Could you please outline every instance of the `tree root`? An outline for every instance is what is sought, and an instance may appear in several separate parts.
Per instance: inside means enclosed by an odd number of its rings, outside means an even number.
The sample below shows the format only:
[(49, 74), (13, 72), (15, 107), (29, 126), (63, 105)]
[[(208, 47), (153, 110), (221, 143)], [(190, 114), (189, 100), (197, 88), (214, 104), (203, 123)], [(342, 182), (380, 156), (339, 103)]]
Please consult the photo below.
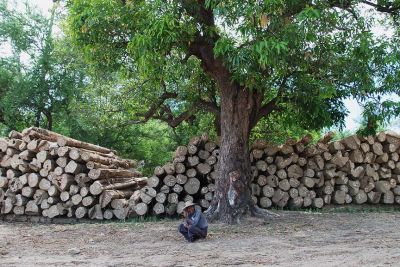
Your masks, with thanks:
[(267, 210), (268, 209), (263, 209), (257, 206), (258, 205), (253, 205), (250, 211), (251, 211), (251, 215), (255, 217), (267, 220), (273, 219), (277, 217), (279, 217), (281, 216), (277, 214)]
[(211, 204), (208, 209), (204, 212), (205, 215), (208, 220), (208, 221), (212, 222), (218, 219), (219, 215), (219, 202), (216, 204)]
[[(263, 209), (252, 203), (250, 203), (246, 212), (239, 214), (233, 215), (230, 219), (230, 223), (239, 224), (241, 223), (242, 219), (248, 216), (257, 218), (262, 219), (265, 221), (279, 217), (281, 216), (265, 209)], [(219, 202), (211, 204), (208, 209), (204, 212), (208, 221), (211, 222), (217, 221), (222, 219), (224, 222), (223, 218), (220, 218), (220, 206)], [(229, 221), (224, 221), (227, 222)]]

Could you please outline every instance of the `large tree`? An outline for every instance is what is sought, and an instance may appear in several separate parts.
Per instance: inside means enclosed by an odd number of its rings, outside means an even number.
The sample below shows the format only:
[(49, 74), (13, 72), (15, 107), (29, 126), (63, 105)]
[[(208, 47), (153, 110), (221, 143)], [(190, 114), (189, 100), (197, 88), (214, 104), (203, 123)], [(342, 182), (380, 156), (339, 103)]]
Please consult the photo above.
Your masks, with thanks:
[[(342, 122), (346, 114), (343, 99), (354, 96), (361, 102), (366, 102), (380, 95), (399, 92), (399, 76), (397, 34), (377, 36), (374, 31), (376, 25), (395, 26), (400, 6), (399, 1), (350, 1), (346, 0), (304, 1), (290, 0), (241, 1), (227, 0), (68, 0), (70, 34), (86, 52), (87, 58), (101, 69), (123, 73), (133, 81), (126, 87), (129, 93), (124, 95), (132, 101), (140, 101), (142, 108), (132, 114), (132, 123), (148, 120), (154, 118), (166, 121), (172, 128), (183, 121), (190, 120), (200, 109), (214, 113), (217, 131), (221, 133), (220, 166), (216, 197), (207, 213), (210, 217), (226, 222), (235, 222), (245, 215), (266, 216), (266, 212), (252, 203), (249, 188), (251, 178), (248, 141), (251, 131), (262, 118), (284, 114), (305, 128), (316, 129)], [(391, 108), (396, 108), (396, 103), (389, 103)]]
[(56, 114), (60, 114), (67, 110), (70, 103), (80, 98), (80, 91), (76, 89), (83, 87), (87, 77), (83, 63), (76, 51), (72, 48), (72, 44), (65, 38), (54, 33), (57, 29), (57, 24), (60, 9), (55, 5), (50, 12), (50, 16), (45, 16), (36, 9), (26, 3), (14, 7), (9, 0), (0, 0), (0, 45), (6, 53), (0, 55), (0, 122), (12, 129), (19, 129), (32, 125), (53, 129)]

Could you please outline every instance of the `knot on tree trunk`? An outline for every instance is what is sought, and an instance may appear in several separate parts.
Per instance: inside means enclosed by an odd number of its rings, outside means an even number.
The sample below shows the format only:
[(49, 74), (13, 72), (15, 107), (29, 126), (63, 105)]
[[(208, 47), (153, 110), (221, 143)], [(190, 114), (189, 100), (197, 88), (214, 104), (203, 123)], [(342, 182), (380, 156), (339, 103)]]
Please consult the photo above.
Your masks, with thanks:
[(232, 208), (236, 208), (242, 205), (241, 200), (242, 199), (238, 196), (241, 196), (243, 191), (244, 191), (245, 186), (241, 179), (241, 175), (239, 171), (236, 170), (229, 173), (229, 189), (227, 193), (229, 203)]

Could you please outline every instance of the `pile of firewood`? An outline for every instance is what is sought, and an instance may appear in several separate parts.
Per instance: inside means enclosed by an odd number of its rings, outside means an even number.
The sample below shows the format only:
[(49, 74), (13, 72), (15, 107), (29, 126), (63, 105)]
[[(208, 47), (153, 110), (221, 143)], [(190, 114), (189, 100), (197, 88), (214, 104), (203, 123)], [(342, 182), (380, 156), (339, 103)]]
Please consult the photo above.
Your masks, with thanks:
[(0, 214), (33, 215), (40, 215), (51, 218), (58, 216), (65, 216), (77, 218), (104, 219), (118, 218), (123, 219), (130, 215), (129, 203), (128, 199), (146, 185), (147, 179), (134, 169), (136, 162), (131, 160), (121, 159), (114, 150), (83, 142), (46, 130), (34, 127), (26, 129), (21, 133), (12, 131), (7, 139), (0, 139)]
[[(339, 141), (331, 142), (334, 133), (329, 133), (313, 144), (310, 134), (297, 141), (289, 138), (284, 145), (277, 145), (259, 140), (252, 145), (251, 156), (253, 180), (251, 186), (253, 200), (262, 208), (279, 207), (301, 208), (306, 207), (321, 208), (325, 205), (333, 204), (370, 203), (400, 204), (400, 164), (399, 159), (400, 136), (392, 132), (366, 137), (350, 136)], [(185, 201), (192, 200), (204, 209), (208, 208), (213, 197), (215, 186), (215, 179), (218, 179), (218, 162), (219, 148), (217, 143), (211, 141), (205, 136), (192, 138), (187, 146), (181, 146), (177, 148), (173, 160), (163, 166), (155, 167), (154, 176), (149, 178), (146, 194), (142, 194), (143, 211), (135, 211), (140, 214), (150, 213), (155, 215), (180, 213)]]
[(165, 164), (166, 165), (156, 167), (153, 176), (148, 178), (147, 186), (141, 190), (139, 197), (138, 203), (133, 203), (134, 209), (136, 214), (143, 215), (147, 213), (157, 215), (169, 215), (180, 214), (186, 201), (192, 201), (199, 204), (204, 209), (208, 208), (213, 197), (215, 188), (214, 181), (217, 177), (218, 162), (219, 150), (217, 144), (209, 139), (205, 133), (202, 137), (193, 137), (187, 146), (179, 146), (176, 150), (172, 161)]
[(400, 204), (400, 167), (399, 156), (400, 136), (392, 132), (382, 132), (376, 136), (360, 137), (353, 135), (338, 141), (330, 142), (334, 134), (329, 133), (314, 144), (311, 144), (311, 137), (307, 136), (297, 142), (291, 139), (281, 146), (274, 145), (259, 141), (255, 143), (251, 152), (251, 156), (254, 180), (251, 185), (253, 198), (262, 208), (277, 207), (289, 207), (293, 208), (310, 207), (320, 208), (329, 204), (369, 203)]
[[(208, 208), (214, 196), (215, 180), (219, 178), (218, 169), (219, 146), (205, 135), (192, 138), (187, 146), (179, 146), (170, 162), (155, 168), (153, 176), (146, 178), (134, 169), (136, 161), (120, 159), (113, 150), (80, 141), (38, 128), (29, 128), (20, 133), (12, 131), (8, 139), (0, 139), (0, 214), (41, 215), (48, 217), (65, 216), (77, 218), (108, 219), (116, 218), (121, 219), (133, 216), (155, 215), (159, 216), (181, 214), (185, 201), (193, 201), (204, 209)], [(400, 136), (392, 132), (382, 132), (375, 136), (361, 137), (354, 135), (332, 143), (333, 133), (328, 133), (314, 144), (310, 135), (298, 140), (288, 139), (284, 145), (277, 145), (262, 141), (255, 141), (250, 152), (253, 178), (251, 186), (253, 200), (262, 208), (279, 207), (301, 208), (306, 207), (320, 208), (330, 204), (369, 203), (400, 204)]]

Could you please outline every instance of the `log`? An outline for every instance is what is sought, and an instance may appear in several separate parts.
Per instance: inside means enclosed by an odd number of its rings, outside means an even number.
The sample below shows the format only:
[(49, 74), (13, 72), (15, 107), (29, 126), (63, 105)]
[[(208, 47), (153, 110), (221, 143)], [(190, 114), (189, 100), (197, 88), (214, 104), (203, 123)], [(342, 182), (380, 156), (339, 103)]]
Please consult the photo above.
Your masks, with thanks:
[(166, 185), (170, 187), (173, 187), (176, 183), (176, 177), (171, 175), (168, 175), (164, 177), (163, 182)]
[(265, 185), (262, 190), (263, 194), (263, 196), (270, 198), (273, 197), (275, 189), (274, 191), (274, 188), (269, 185)]
[(322, 208), (324, 204), (324, 200), (321, 198), (316, 198), (312, 199), (312, 205), (314, 208), (318, 208), (318, 209)]
[(51, 186), (51, 182), (48, 180), (44, 178), (40, 180), (39, 185), (38, 185), (40, 189), (47, 191), (48, 191)]
[(198, 172), (199, 173), (203, 175), (205, 175), (209, 173), (210, 173), (211, 169), (211, 166), (206, 163), (201, 163), (197, 165), (196, 168)]
[(274, 175), (276, 173), (277, 169), (276, 165), (272, 164), (271, 164), (267, 166), (267, 170), (266, 168), (268, 174), (270, 175)]
[(81, 174), (76, 174), (74, 178), (74, 179), (79, 186), (84, 187), (87, 183), (92, 181), (92, 179), (85, 173), (79, 173)]
[(114, 216), (113, 210), (109, 209), (105, 209), (103, 215), (104, 219), (109, 220), (111, 220)]
[(290, 178), (289, 181), (290, 186), (294, 188), (296, 188), (300, 185), (300, 181), (294, 178)]
[(303, 205), (303, 197), (297, 197), (299, 196), (292, 198), (291, 198), (288, 204), (290, 208), (295, 209), (301, 208)]
[(204, 150), (200, 150), (198, 153), (199, 160), (200, 159), (204, 161), (211, 155), (209, 151)]
[(106, 165), (99, 163), (91, 161), (88, 161), (86, 164), (86, 168), (90, 170), (93, 169), (104, 169), (111, 168), (109, 169), (117, 168), (117, 166)]
[(206, 163), (210, 165), (215, 165), (217, 163), (218, 159), (218, 158), (212, 155), (206, 159), (205, 163)]
[(34, 173), (32, 173), (28, 175), (28, 184), (30, 187), (35, 188), (37, 187), (39, 183), (39, 179), (40, 179), (38, 174)]
[(193, 167), (197, 165), (198, 163), (199, 165), (199, 158), (196, 156), (191, 156), (193, 157), (189, 157), (188, 156), (187, 161), (190, 167)]
[(386, 193), (388, 193), (390, 191), (391, 187), (389, 182), (387, 181), (381, 181), (383, 180), (375, 182), (375, 188), (377, 192)]
[(88, 211), (86, 207), (79, 206), (81, 207), (78, 207), (75, 211), (75, 217), (78, 219), (84, 218), (87, 215)]
[(69, 200), (70, 199), (70, 195), (69, 192), (63, 191), (65, 192), (61, 192), (60, 194), (60, 197), (61, 201), (65, 202)]
[(160, 180), (157, 176), (152, 176), (148, 178), (147, 181), (147, 185), (150, 187), (156, 188), (159, 184)]
[(200, 187), (200, 181), (196, 178), (190, 178), (184, 186), (184, 190), (189, 194), (191, 195), (195, 194), (199, 191)]
[(93, 205), (95, 201), (94, 197), (92, 196), (87, 196), (83, 198), (82, 201), (82, 205), (86, 207), (89, 207)]
[(130, 168), (132, 168), (136, 166), (136, 162), (131, 160), (124, 160), (116, 158), (112, 158), (99, 155), (99, 154), (87, 152), (83, 152), (81, 155), (81, 159), (84, 161), (88, 162), (90, 161), (98, 163), (105, 165), (114, 167), (116, 166), (129, 169)]
[(367, 202), (368, 201), (368, 197), (366, 193), (364, 192), (366, 191), (361, 190), (360, 189), (356, 195), (355, 195), (353, 199), (356, 204), (363, 204)]
[(292, 165), (291, 164), (287, 171), (287, 176), (290, 178), (295, 178), (297, 179), (303, 176), (303, 170), (299, 165), (295, 164)]
[(73, 205), (77, 206), (78, 205), (82, 202), (83, 197), (79, 194), (76, 194), (71, 197), (71, 202), (72, 200)]
[(79, 194), (83, 197), (86, 197), (89, 193), (89, 188), (87, 187), (81, 187), (80, 190)]
[(272, 206), (272, 202), (270, 198), (266, 197), (262, 197), (259, 199), (259, 203), (260, 207), (265, 208), (270, 208)]
[(291, 188), (289, 191), (289, 196), (292, 198), (298, 197), (299, 195), (298, 189), (296, 188)]
[(160, 192), (159, 194), (158, 192), (155, 198), (158, 203), (163, 203), (165, 202), (167, 198), (165, 193)]
[(57, 144), (61, 147), (66, 146), (78, 148), (82, 148), (88, 150), (106, 154), (110, 154), (115, 155), (118, 153), (114, 150), (106, 148), (96, 145), (84, 142), (74, 139), (67, 137), (58, 135), (57, 139)]
[(50, 159), (46, 160), (43, 164), (43, 169), (45, 169), (50, 172), (51, 171), (53, 171), (56, 167), (56, 162), (54, 160)]
[(263, 175), (261, 175), (257, 177), (257, 181), (258, 185), (262, 187), (266, 185), (267, 183), (267, 177)]
[(60, 176), (56, 176), (53, 180), (52, 183), (61, 191), (65, 191), (69, 190), (69, 188), (74, 182), (75, 181), (74, 176), (65, 173)]
[(374, 154), (379, 155), (377, 156), (383, 155), (384, 151), (383, 153), (383, 147), (381, 143), (377, 142), (375, 142), (372, 146), (372, 150)]
[(6, 177), (0, 176), (0, 188), (7, 188), (8, 182), (8, 178)]
[(57, 167), (55, 168), (53, 173), (57, 176), (62, 176), (60, 175), (64, 174), (64, 168), (61, 167)]
[(187, 147), (188, 154), (192, 155), (196, 154), (198, 150), (197, 146), (193, 144), (189, 144)]
[(156, 215), (160, 215), (164, 213), (165, 212), (165, 208), (163, 204), (158, 202), (159, 203), (156, 203), (153, 207), (153, 213)]
[(215, 142), (209, 141), (204, 145), (206, 151), (211, 152), (212, 152), (217, 148), (217, 144)]
[(352, 136), (347, 137), (341, 140), (341, 143), (347, 148), (351, 150), (354, 150), (359, 149), (360, 145), (361, 145), (361, 141), (360, 140), (356, 135), (352, 135)]
[(346, 197), (346, 193), (344, 191), (338, 190), (333, 193), (333, 200), (335, 204), (340, 204), (340, 205), (345, 203)]
[(177, 184), (175, 184), (172, 189), (172, 191), (178, 194), (183, 191), (183, 187), (181, 185)]
[(27, 202), (25, 209), (25, 214), (28, 215), (39, 215), (40, 210), (39, 209), (38, 205), (37, 204), (34, 200), (31, 200)]
[(167, 198), (167, 200), (169, 203), (176, 204), (178, 203), (178, 194), (174, 193), (170, 193)]
[[(103, 213), (99, 204), (96, 204), (88, 210), (88, 217), (91, 219), (104, 220)], [(118, 218), (116, 213), (113, 210), (114, 215)], [(120, 216), (121, 216), (119, 212), (118, 214)]]
[(277, 171), (276, 174), (276, 175), (280, 180), (285, 179), (287, 178), (287, 174), (285, 169), (281, 169)]
[(288, 191), (290, 189), (290, 185), (288, 180), (286, 179), (284, 179), (280, 181), (278, 185), (280, 189), (282, 189), (284, 191)]
[(180, 162), (176, 163), (175, 164), (175, 168), (174, 168), (176, 173), (179, 174), (180, 174), (184, 173), (186, 169), (184, 164), (182, 163), (178, 163)]
[(301, 179), (301, 183), (308, 188), (313, 188), (315, 184), (315, 182), (313, 178), (308, 177), (304, 177)]
[(67, 165), (66, 165), (64, 170), (65, 170), (66, 173), (74, 174), (84, 173), (86, 170), (86, 166), (78, 163), (73, 160), (70, 160)]
[(175, 151), (174, 157), (177, 157), (186, 156), (188, 152), (188, 150), (186, 146), (178, 146)]
[(105, 190), (112, 190), (121, 189), (132, 188), (136, 188), (142, 185), (146, 184), (147, 177), (142, 177), (144, 178), (132, 178), (132, 179), (121, 182), (116, 183), (112, 183), (97, 181), (93, 182), (93, 183), (89, 188), (90, 193), (93, 195), (99, 195)]
[(272, 187), (277, 187), (279, 182), (279, 181), (278, 177), (274, 175), (269, 175), (271, 176), (267, 176), (267, 185), (268, 185)]
[(159, 177), (163, 175), (165, 172), (163, 167), (159, 166), (158, 166), (156, 167), (155, 167), (154, 171), (154, 175)]
[(143, 175), (140, 172), (122, 169), (93, 169), (89, 171), (88, 176), (93, 180), (104, 179), (111, 178), (130, 177), (139, 177)]
[(114, 209), (123, 209), (127, 207), (128, 207), (128, 200), (123, 198), (116, 198), (111, 201), (111, 205), (110, 206)]
[(21, 195), (25, 197), (30, 198), (34, 195), (35, 189), (29, 186), (26, 186), (22, 188), (21, 191)]
[(134, 210), (137, 215), (142, 216), (146, 214), (148, 209), (148, 207), (146, 203), (139, 203), (135, 206)]
[(188, 178), (188, 177), (182, 174), (177, 174), (176, 177), (176, 183), (182, 185), (183, 185), (187, 182)]
[(191, 168), (191, 169), (186, 170), (186, 176), (190, 178), (191, 178), (195, 177), (197, 173), (196, 169)]

